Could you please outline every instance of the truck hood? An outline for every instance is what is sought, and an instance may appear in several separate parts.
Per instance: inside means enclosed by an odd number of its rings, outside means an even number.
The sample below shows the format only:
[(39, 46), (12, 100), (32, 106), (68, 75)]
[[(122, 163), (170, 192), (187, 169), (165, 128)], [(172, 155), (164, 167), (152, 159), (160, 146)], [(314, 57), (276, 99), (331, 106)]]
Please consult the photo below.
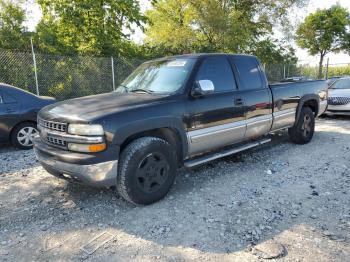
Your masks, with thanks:
[(40, 111), (39, 116), (47, 120), (62, 122), (89, 122), (110, 114), (121, 112), (133, 108), (142, 107), (161, 102), (165, 100), (166, 96), (155, 95), (140, 93), (118, 93), (114, 92), (103, 94), (90, 96), (74, 99), (64, 101), (53, 104), (46, 107)]

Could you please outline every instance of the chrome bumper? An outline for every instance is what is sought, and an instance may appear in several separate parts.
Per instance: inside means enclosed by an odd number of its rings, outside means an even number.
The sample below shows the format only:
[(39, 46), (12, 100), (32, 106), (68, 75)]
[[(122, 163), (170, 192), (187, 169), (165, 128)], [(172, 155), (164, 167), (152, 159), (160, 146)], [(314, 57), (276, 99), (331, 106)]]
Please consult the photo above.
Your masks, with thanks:
[(34, 147), (35, 154), (38, 160), (47, 171), (51, 174), (57, 177), (68, 180), (72, 180), (76, 182), (80, 182), (91, 185), (97, 187), (106, 187), (115, 186), (117, 177), (118, 165), (118, 160), (88, 165), (80, 165), (58, 161), (51, 157), (47, 156)]

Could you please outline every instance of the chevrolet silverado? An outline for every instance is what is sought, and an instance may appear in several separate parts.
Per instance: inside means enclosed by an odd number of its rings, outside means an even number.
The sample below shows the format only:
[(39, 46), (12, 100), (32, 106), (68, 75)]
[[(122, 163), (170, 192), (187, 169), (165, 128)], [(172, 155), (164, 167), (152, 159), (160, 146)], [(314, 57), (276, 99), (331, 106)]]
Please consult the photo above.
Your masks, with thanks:
[(279, 130), (288, 129), (291, 141), (297, 144), (306, 144), (313, 138), (315, 123), (315, 118), (323, 113), (327, 106), (327, 81), (306, 81), (269, 85), (262, 66), (256, 57), (247, 55), (215, 54), (192, 54), (165, 58), (149, 61), (140, 66), (119, 86), (115, 92), (79, 98), (61, 102), (46, 107), (38, 113), (38, 127), (40, 135), (35, 138), (34, 143), (35, 152), (39, 161), (48, 172), (58, 177), (95, 186), (110, 187), (115, 186), (119, 194), (129, 202), (140, 205), (150, 204), (163, 198), (167, 193), (173, 184), (178, 168), (195, 166), (269, 142), (271, 133)]

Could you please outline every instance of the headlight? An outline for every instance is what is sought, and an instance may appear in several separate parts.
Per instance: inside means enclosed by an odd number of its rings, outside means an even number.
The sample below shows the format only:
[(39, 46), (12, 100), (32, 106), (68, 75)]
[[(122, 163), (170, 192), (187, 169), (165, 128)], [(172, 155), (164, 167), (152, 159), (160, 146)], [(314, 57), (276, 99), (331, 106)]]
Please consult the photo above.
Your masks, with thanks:
[(102, 126), (97, 124), (92, 125), (84, 124), (69, 124), (68, 129), (68, 133), (75, 135), (95, 136), (100, 135), (104, 135), (104, 131)]
[(106, 144), (102, 143), (103, 144), (84, 144), (68, 143), (68, 149), (71, 151), (88, 153), (92, 153), (104, 151), (106, 148)]
[(328, 95), (327, 91), (320, 91), (319, 94), (319, 96), (322, 101), (327, 99)]

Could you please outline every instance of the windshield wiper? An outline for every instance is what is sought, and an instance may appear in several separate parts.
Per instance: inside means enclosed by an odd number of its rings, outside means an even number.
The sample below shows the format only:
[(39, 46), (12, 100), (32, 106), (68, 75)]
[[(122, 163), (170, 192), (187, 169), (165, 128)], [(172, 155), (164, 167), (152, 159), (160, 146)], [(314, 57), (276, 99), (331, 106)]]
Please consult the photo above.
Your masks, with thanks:
[(150, 94), (154, 93), (154, 91), (140, 88), (135, 89), (129, 91), (131, 92), (142, 92)]
[(119, 85), (118, 89), (119, 87), (123, 87), (124, 88), (124, 92), (127, 93), (129, 92), (128, 87), (123, 85)]

